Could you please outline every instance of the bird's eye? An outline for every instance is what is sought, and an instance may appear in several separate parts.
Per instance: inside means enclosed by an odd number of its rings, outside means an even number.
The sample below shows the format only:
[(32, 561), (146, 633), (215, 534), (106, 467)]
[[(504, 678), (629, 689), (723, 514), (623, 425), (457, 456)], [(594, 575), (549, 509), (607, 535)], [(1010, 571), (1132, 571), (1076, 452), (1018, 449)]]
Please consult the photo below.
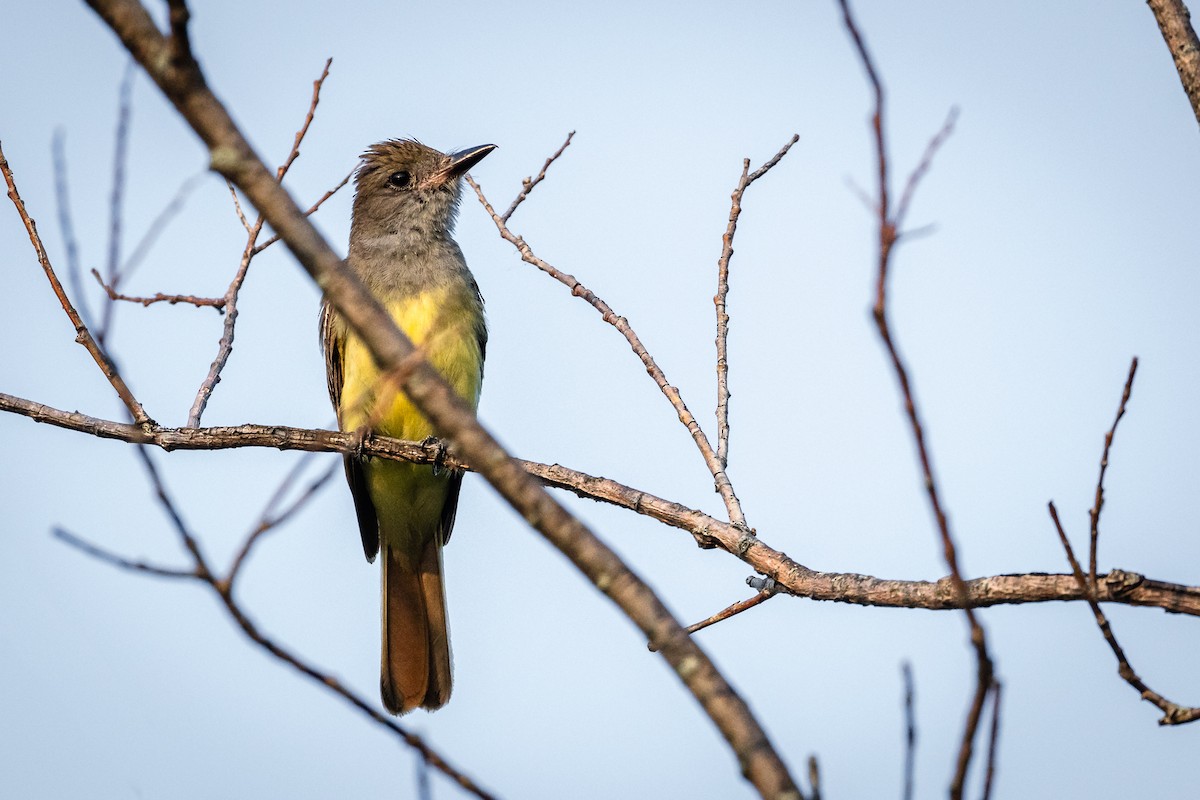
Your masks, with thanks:
[(411, 176), (409, 172), (404, 170), (392, 173), (388, 179), (388, 183), (392, 186), (398, 188), (405, 188), (409, 186), (411, 182)]

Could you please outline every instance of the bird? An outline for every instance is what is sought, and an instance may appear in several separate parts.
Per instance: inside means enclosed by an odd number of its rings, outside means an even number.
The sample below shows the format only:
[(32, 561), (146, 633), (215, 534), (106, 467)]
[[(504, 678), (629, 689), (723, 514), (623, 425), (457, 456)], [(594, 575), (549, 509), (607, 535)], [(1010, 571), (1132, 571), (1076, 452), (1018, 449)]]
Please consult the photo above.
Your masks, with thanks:
[[(369, 146), (357, 167), (347, 263), (428, 362), (473, 409), (478, 408), (488, 336), (482, 294), (452, 234), (461, 197), (461, 177), (496, 147), (492, 143), (445, 154), (413, 139), (392, 139)], [(463, 473), (431, 466), (362, 456), (361, 452), (344, 455), (344, 466), (368, 563), (380, 555), (382, 636), (380, 689), (383, 705), (395, 715), (419, 708), (435, 710), (447, 704), (452, 690), (452, 662), (444, 587), (443, 550), (454, 525)], [(366, 346), (326, 300), (319, 317), (329, 393), (341, 431), (354, 432), (362, 443), (372, 433), (412, 441), (432, 440), (437, 432), (396, 383), (380, 370)]]

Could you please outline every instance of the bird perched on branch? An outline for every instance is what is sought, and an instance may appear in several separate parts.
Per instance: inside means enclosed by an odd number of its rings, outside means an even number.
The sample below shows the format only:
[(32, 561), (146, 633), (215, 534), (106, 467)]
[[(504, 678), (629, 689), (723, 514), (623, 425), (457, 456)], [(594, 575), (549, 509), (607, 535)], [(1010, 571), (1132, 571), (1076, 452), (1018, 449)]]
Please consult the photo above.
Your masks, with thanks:
[[(487, 338), (482, 296), (458, 246), (451, 237), (461, 193), (460, 177), (496, 147), (483, 145), (447, 155), (413, 140), (390, 140), (369, 147), (357, 171), (348, 263), (424, 357), (473, 408), (478, 404)], [(436, 710), (448, 701), (452, 686), (450, 642), (443, 584), (442, 551), (454, 524), (462, 474), (411, 463), (347, 455), (344, 461), (365, 553), (369, 562), (382, 552), (382, 642), (381, 693), (384, 706), (397, 715), (419, 707)], [(382, 373), (364, 344), (327, 303), (322, 308), (320, 324), (329, 391), (341, 430), (421, 441), (436, 434), (433, 427), (409, 400), (394, 378)]]

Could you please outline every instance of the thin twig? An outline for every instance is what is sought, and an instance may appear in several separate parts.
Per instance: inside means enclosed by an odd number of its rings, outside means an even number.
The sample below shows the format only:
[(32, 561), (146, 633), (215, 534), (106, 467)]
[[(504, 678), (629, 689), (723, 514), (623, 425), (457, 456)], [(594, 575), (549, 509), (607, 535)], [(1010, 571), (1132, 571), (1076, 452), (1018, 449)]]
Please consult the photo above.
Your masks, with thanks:
[[(351, 170), (339, 183), (329, 190), (324, 193), (316, 202), (305, 211), (305, 216), (310, 216), (314, 213), (329, 199), (341, 189), (348, 184), (354, 174), (354, 170)], [(274, 234), (266, 240), (256, 245), (253, 252), (255, 256), (280, 240), (279, 234)]]
[(533, 178), (526, 177), (522, 182), (522, 190), (512, 202), (509, 207), (500, 217), (501, 221), (506, 223), (515, 211), (527, 197), (536, 185), (545, 179), (547, 170), (564, 152), (571, 143), (576, 131), (571, 130), (568, 134), (564, 142), (557, 151), (547, 158), (539, 173)]
[(915, 708), (915, 688), (911, 664), (905, 660), (902, 665), (902, 673), (904, 689), (905, 749), (903, 779), (903, 789), (902, 796), (903, 800), (912, 800), (914, 793), (915, 763), (917, 736)]
[(284, 163), (277, 168), (276, 177), (277, 182), (282, 183), (283, 179), (292, 165), (300, 155), (300, 147), (315, 117), (315, 113), (319, 102), (321, 89), (328, 76), (332, 62), (331, 56), (327, 60), (319, 77), (313, 81), (313, 88), (309, 108), (302, 125), (295, 135), (293, 145)]
[(920, 160), (909, 176), (896, 209), (894, 220), (896, 235), (906, 237), (911, 234), (903, 230), (903, 225), (917, 188), (931, 167), (935, 156), (953, 132), (959, 113), (958, 107), (951, 107), (941, 129), (930, 139)]
[(1000, 716), (1002, 692), (1002, 685), (1000, 681), (994, 681), (992, 691), (992, 713), (988, 739), (988, 750), (982, 800), (990, 800), (993, 785), (996, 772), (998, 744), (999, 740)]
[(105, 353), (92, 335), (68, 297), (52, 266), (36, 228), (36, 223), (30, 216), (18, 192), (13, 174), (0, 145), (0, 170), (8, 187), (8, 194), (25, 226), (38, 259), (62, 307), (76, 330), (76, 341), (85, 347), (125, 405), (135, 423), (141, 426), (154, 424), (120, 375), (115, 364)]
[(59, 223), (66, 252), (68, 281), (81, 318), (90, 328), (92, 321), (84, 290), (78, 244), (74, 228), (69, 199), (69, 187), (65, 141), (65, 133), (61, 128), (56, 130), (52, 142), (52, 146), (55, 181), (55, 192)]
[[(110, 198), (110, 219), (108, 256), (106, 269), (107, 283), (114, 287), (119, 286), (121, 278), (120, 269), (120, 247), (123, 200), (128, 152), (129, 129), (132, 111), (132, 89), (135, 63), (131, 60), (126, 66), (119, 91), (118, 116), (115, 138), (112, 184)], [(105, 303), (97, 333), (97, 341), (103, 347), (111, 330), (115, 303)]]
[(297, 480), (309, 463), (312, 454), (308, 453), (298, 461), (281, 482), (268, 502), (256, 524), (233, 559), (225, 580), (231, 591), (241, 569), (253, 548), (264, 534), (277, 528), (304, 507), (331, 478), (339, 469), (341, 465), (335, 461), (319, 476), (310, 482), (303, 492), (287, 507), (279, 513), (275, 513), (275, 508)]
[[(948, 134), (954, 118), (953, 112), (941, 130), (930, 142), (921, 161), (909, 179), (896, 216), (892, 216), (889, 201), (888, 163), (884, 124), (885, 94), (871, 55), (855, 22), (847, 0), (839, 0), (845, 25), (868, 77), (874, 99), (872, 120), (878, 172), (877, 202), (879, 243), (877, 269), (877, 286), (873, 314), (878, 332), (888, 354), (898, 382), (921, 466), (926, 494), (935, 519), (952, 585), (960, 600), (965, 601), (967, 589), (958, 562), (956, 547), (934, 475), (932, 461), (910, 379), (891, 332), (887, 312), (887, 279), (893, 247), (898, 239), (899, 215), (906, 212), (913, 192), (930, 165), (933, 156)], [(994, 666), (988, 650), (985, 631), (971, 608), (963, 605), (970, 632), (970, 640), (976, 656), (976, 684), (963, 732), (955, 770), (950, 785), (951, 800), (961, 800), (974, 745), (986, 698), (994, 679)]]
[[(752, 597), (736, 602), (724, 609), (705, 619), (687, 626), (685, 630), (690, 635), (717, 623), (730, 618), (759, 605), (770, 599), (778, 592), (775, 588), (760, 591)], [(657, 648), (652, 641), (647, 648), (652, 652), (656, 652)], [(770, 583), (774, 588), (774, 581)]]
[(60, 527), (56, 527), (51, 530), (54, 536), (68, 545), (79, 550), (87, 555), (117, 568), (165, 578), (204, 579), (195, 569), (185, 569), (160, 566), (144, 561), (127, 558), (99, 546)]
[(193, 534), (185, 523), (180, 510), (168, 492), (165, 482), (145, 445), (134, 448), (145, 469), (160, 504), (170, 519), (183, 547), (192, 557), (196, 574), (201, 579), (210, 583), (215, 580), (215, 576), (201, 550), (198, 538)]
[(199, 173), (184, 180), (170, 200), (151, 223), (120, 270), (119, 275), (121, 281), (127, 281), (146, 256), (159, 237), (169, 224), (181, 211), (187, 199), (207, 175)]
[(1141, 698), (1159, 708), (1165, 714), (1159, 720), (1159, 725), (1174, 725), (1188, 723), (1200, 718), (1200, 708), (1180, 706), (1149, 688), (1135, 672), (1112, 630), (1110, 625), (1088, 583), (1087, 577), (1075, 555), (1059, 518), (1055, 505), (1052, 500), (1048, 505), (1050, 515), (1077, 582), (1087, 601), (1104, 638), (1118, 661), (1118, 674), (1132, 687), (1137, 690)]
[(132, 296), (117, 292), (113, 287), (105, 283), (98, 270), (92, 268), (91, 273), (97, 282), (112, 301), (123, 301), (137, 303), (146, 307), (156, 303), (165, 302), (173, 306), (180, 303), (202, 307), (212, 307), (222, 312), (226, 304), (225, 298), (207, 298), (190, 295), (171, 295), (159, 293), (149, 297)]
[(251, 232), (251, 224), (248, 220), (243, 210), (235, 187), (232, 182), (226, 179), (226, 184), (231, 196), (236, 215), (247, 233)]
[(733, 253), (733, 241), (741, 211), (741, 204), (746, 189), (755, 181), (776, 165), (799, 139), (798, 133), (794, 135), (774, 156), (751, 174), (750, 169), (750, 158), (744, 159), (742, 172), (737, 185), (731, 196), (731, 207), (726, 230), (722, 238), (722, 251), (718, 261), (718, 286), (714, 301), (716, 309), (717, 391), (717, 457), (723, 469), (728, 467), (729, 425), (728, 354), (727, 349), (729, 315), (727, 311), (727, 299), (729, 288), (729, 263)]
[(625, 318), (616, 314), (608, 304), (570, 274), (560, 271), (547, 262), (537, 257), (522, 237), (513, 234), (488, 201), (479, 185), (469, 175), (465, 178), (475, 191), (481, 203), (492, 219), (502, 237), (516, 248), (523, 261), (537, 267), (569, 288), (574, 296), (581, 297), (600, 313), (604, 321), (612, 325), (622, 334), (649, 374), (674, 408), (681, 422), (690, 433), (714, 479), (715, 488), (724, 501), (731, 523), (746, 530), (750, 530), (733, 487), (705, 433), (683, 400), (678, 388), (670, 384), (665, 375)]
[(1089, 567), (1088, 574), (1092, 593), (1095, 593), (1097, 570), (1097, 558), (1099, 531), (1099, 521), (1104, 502), (1104, 479), (1107, 470), (1110, 450), (1118, 424), (1124, 415), (1131, 393), (1134, 379), (1139, 362), (1135, 355), (1131, 362), (1127, 378), (1116, 414), (1111, 427), (1105, 436), (1098, 478), (1096, 485), (1094, 505), (1089, 513), (1090, 523)]

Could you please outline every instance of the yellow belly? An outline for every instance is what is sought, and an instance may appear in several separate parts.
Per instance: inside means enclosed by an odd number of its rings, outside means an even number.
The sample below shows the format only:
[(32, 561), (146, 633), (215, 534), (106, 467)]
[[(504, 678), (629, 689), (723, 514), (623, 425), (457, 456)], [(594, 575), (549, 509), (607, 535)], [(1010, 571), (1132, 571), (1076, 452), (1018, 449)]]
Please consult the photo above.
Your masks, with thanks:
[[(477, 335), (478, 305), (447, 290), (434, 290), (414, 297), (384, 302), (389, 314), (457, 393), (473, 407), (477, 407), (481, 385), (481, 353)], [(362, 341), (352, 334), (347, 337), (342, 356), (343, 380), (339, 418), (342, 430), (353, 431), (368, 426), (374, 433), (417, 442), (435, 434), (434, 428), (412, 404), (397, 383), (383, 377)], [(448, 474), (435, 475), (430, 467), (376, 458), (364, 466), (368, 487), (380, 524), (380, 536), (389, 544), (412, 547), (415, 540), (426, 538), (437, 525), (447, 498)]]

